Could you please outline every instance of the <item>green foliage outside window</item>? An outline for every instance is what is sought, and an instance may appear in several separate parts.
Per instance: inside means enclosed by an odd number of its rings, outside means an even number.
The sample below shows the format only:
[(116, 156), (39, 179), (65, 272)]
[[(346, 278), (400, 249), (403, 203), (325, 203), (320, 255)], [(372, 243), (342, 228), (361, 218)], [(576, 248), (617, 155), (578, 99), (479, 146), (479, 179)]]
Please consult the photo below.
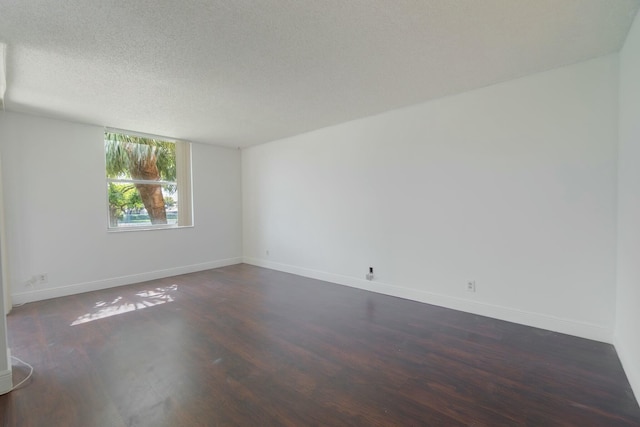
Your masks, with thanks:
[(176, 206), (177, 191), (176, 178), (176, 144), (172, 142), (112, 132), (105, 132), (105, 151), (109, 206), (109, 217), (110, 227), (118, 227), (125, 218), (132, 225), (150, 224), (155, 225), (168, 224), (177, 220), (177, 211), (171, 211), (167, 215), (167, 210)]

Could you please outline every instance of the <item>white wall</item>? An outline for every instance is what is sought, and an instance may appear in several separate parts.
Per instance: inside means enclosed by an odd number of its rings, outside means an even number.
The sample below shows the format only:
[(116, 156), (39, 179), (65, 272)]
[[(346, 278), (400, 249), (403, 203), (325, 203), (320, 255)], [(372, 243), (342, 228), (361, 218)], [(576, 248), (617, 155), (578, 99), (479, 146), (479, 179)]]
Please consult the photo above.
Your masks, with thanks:
[[(611, 342), (614, 322), (615, 294), (616, 161), (618, 58), (614, 55), (355, 121), (244, 150), (242, 156), (245, 262), (586, 337)], [(372, 282), (363, 280), (369, 265), (375, 268), (376, 279)], [(477, 281), (476, 294), (464, 290), (468, 279)]]
[(617, 301), (615, 337), (616, 348), (637, 398), (640, 398), (640, 78), (640, 17), (636, 18), (620, 56), (620, 105), (619, 156), (618, 221), (618, 244)]
[[(12, 113), (0, 113), (0, 146), (4, 186), (9, 272), (14, 303), (24, 302), (135, 282), (240, 262), (242, 253), (240, 152), (234, 150), (193, 143), (194, 228), (112, 233), (107, 232), (107, 203), (105, 191), (103, 128), (99, 127)], [(31, 289), (24, 285), (27, 280), (37, 273), (47, 273), (49, 282)]]

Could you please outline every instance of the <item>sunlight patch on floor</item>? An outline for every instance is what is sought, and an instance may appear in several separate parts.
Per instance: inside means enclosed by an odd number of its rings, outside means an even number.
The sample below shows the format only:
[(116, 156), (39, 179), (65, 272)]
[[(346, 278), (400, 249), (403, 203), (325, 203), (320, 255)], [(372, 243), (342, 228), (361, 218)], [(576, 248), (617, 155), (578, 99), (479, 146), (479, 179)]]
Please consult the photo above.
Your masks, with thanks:
[(96, 320), (129, 312), (159, 305), (174, 301), (173, 295), (178, 289), (178, 285), (174, 284), (170, 286), (141, 291), (134, 295), (120, 296), (111, 301), (98, 301), (91, 312), (79, 316), (75, 321), (71, 323), (71, 326), (82, 324)]

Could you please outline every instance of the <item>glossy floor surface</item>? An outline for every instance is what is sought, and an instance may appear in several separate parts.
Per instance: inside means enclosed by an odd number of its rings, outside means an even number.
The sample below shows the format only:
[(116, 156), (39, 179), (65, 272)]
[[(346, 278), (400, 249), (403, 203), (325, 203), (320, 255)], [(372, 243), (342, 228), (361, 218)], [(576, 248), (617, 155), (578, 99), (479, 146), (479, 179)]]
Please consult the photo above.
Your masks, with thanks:
[[(612, 346), (582, 339), (246, 265), (233, 266), (25, 305), (17, 308), (8, 316), (9, 343), (13, 354), (34, 365), (34, 376), (21, 388), (0, 397), (0, 425), (9, 426), (522, 426), (640, 426), (640, 411)], [(26, 375), (26, 369), (14, 364), (14, 384)]]

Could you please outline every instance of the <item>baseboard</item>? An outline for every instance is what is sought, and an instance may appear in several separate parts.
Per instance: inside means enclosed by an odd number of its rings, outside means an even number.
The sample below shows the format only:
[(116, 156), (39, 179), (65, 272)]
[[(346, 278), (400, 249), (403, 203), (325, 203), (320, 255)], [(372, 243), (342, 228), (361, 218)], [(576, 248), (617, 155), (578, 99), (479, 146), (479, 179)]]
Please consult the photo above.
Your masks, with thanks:
[(614, 336), (614, 345), (628, 380), (637, 402), (640, 404), (640, 361), (632, 355), (624, 341), (620, 340), (618, 336)]
[(242, 263), (242, 258), (236, 257), (203, 263), (154, 271), (150, 272), (111, 278), (102, 280), (87, 282), (52, 288), (34, 290), (29, 292), (14, 293), (12, 296), (14, 304), (20, 304), (65, 296), (141, 282), (184, 274), (211, 269)]
[(612, 343), (612, 331), (604, 327), (589, 323), (537, 313), (531, 312), (469, 300), (375, 281), (369, 281), (348, 276), (338, 275), (306, 268), (283, 264), (256, 258), (244, 257), (243, 262), (249, 264), (351, 287), (453, 309), (552, 331), (608, 343)]

